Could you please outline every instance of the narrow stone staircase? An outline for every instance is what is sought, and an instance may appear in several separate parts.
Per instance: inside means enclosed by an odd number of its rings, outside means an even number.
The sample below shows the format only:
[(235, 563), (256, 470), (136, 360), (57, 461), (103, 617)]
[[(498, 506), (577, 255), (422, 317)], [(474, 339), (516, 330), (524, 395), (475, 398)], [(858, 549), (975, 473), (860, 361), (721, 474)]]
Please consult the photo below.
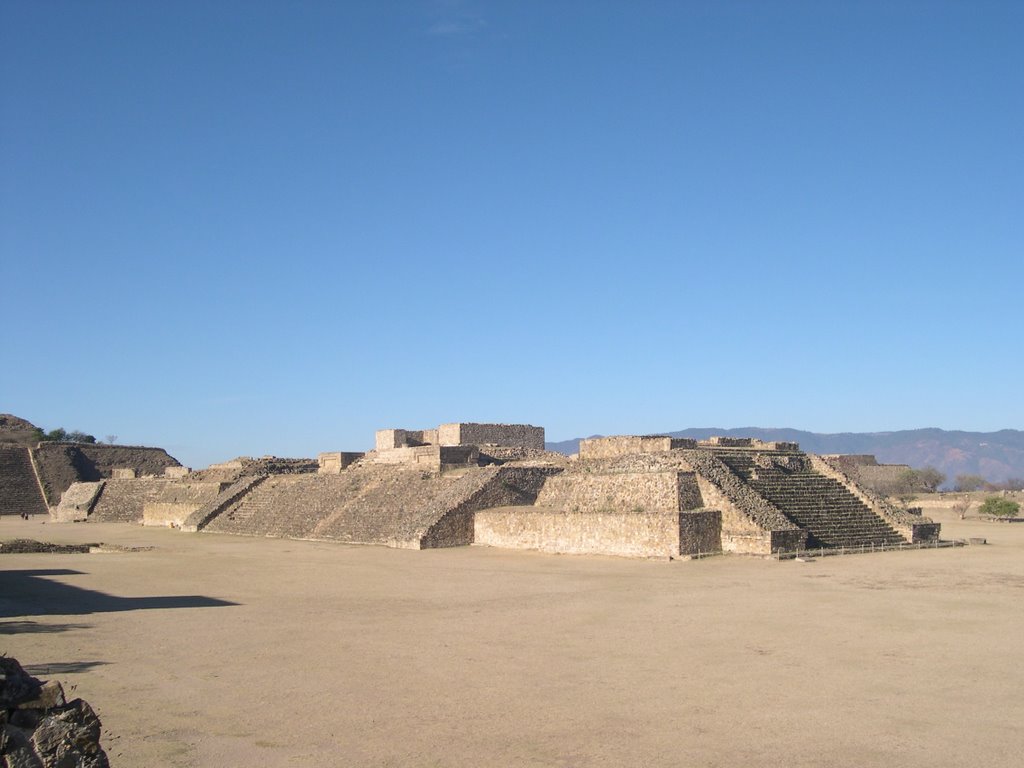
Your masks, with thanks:
[(32, 464), (28, 448), (21, 446), (0, 446), (0, 515), (48, 514), (48, 508), (42, 497)]
[(273, 475), (212, 519), (204, 529), (205, 531), (257, 536), (306, 536), (320, 514), (311, 510), (311, 497), (322, 478), (314, 474), (298, 474), (294, 475)]
[(774, 505), (796, 524), (808, 532), (807, 548), (856, 548), (865, 546), (896, 545), (906, 542), (902, 536), (839, 482), (813, 471), (803, 462), (797, 461), (792, 468), (778, 465), (760, 466), (753, 453), (740, 451), (723, 451), (715, 453), (727, 466), (753, 489)]

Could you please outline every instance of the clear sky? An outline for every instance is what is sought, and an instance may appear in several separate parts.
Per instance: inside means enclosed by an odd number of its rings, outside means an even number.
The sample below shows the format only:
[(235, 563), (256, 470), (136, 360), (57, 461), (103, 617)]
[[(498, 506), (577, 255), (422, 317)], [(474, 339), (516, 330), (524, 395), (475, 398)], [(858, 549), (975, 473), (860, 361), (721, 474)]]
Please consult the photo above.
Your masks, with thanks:
[(1024, 427), (1024, 2), (728, 2), (508, 2), (408, 0), (401, 2), (71, 2), (0, 0), (0, 343), (0, 407), (50, 429), (58, 426), (162, 447), (192, 466), (243, 455), (313, 456), (319, 451), (367, 449), (378, 427), (423, 428), (450, 421), (527, 422), (547, 427), (548, 439), (714, 426), (792, 427), (820, 431), (879, 431), (930, 426), (976, 430)]

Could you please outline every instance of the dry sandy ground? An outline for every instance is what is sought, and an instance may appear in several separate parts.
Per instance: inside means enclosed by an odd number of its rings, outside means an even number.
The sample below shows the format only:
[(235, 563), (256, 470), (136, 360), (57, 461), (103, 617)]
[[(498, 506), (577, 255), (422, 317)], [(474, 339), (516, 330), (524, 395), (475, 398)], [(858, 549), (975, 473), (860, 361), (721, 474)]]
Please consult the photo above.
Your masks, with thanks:
[(945, 536), (985, 535), (990, 546), (825, 558), (807, 564), (731, 557), (674, 563), (466, 548), (423, 552), (174, 532), (119, 525), (60, 525), (1, 519), (0, 539), (26, 536), (48, 541), (99, 541), (154, 546), (150, 551), (113, 554), (0, 556), (0, 648), (41, 677), (60, 679), (95, 706), (105, 725), (104, 743), (115, 766), (929, 766), (1009, 766), (1022, 764), (1024, 679), (1019, 647), (1024, 627), (1024, 526), (955, 521), (944, 511)]

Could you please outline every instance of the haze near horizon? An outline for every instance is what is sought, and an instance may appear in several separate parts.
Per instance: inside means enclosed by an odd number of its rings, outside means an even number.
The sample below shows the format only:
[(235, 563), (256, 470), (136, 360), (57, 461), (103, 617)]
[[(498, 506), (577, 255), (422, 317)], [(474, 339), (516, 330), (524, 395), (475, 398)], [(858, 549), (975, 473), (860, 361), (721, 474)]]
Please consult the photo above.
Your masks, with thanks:
[(546, 427), (549, 439), (681, 429), (702, 424), (782, 426), (818, 432), (871, 432), (930, 427), (982, 431), (1024, 427), (1020, 390), (1024, 106), (1024, 7), (1013, 3), (495, 3), (449, 1), (384, 3), (4, 3), (0, 11), (0, 270), (4, 291), (0, 409), (37, 423), (160, 446), (195, 467), (242, 454), (295, 456), (369, 448), (377, 427), (427, 427), (450, 421), (526, 422)]

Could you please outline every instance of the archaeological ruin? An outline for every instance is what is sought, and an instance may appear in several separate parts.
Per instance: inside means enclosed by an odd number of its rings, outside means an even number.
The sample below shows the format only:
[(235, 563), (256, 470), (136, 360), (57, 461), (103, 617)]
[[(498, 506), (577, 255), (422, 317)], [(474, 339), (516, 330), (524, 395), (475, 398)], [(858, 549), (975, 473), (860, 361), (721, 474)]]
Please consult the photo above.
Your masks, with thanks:
[(565, 553), (674, 558), (726, 553), (763, 555), (812, 549), (842, 551), (938, 542), (939, 525), (913, 511), (895, 505), (858, 483), (855, 468), (870, 465), (864, 457), (818, 456), (802, 452), (797, 444), (722, 437), (699, 441), (661, 436), (626, 436), (585, 439), (574, 457), (545, 450), (544, 428), (527, 425), (455, 423), (424, 430), (388, 429), (377, 431), (374, 449), (367, 452), (324, 452), (317, 459), (241, 458), (191, 472), (160, 449), (54, 444), (0, 446), (0, 514), (45, 513), (54, 521), (115, 521), (177, 527), (183, 531), (324, 540), (415, 549), (475, 545)]

